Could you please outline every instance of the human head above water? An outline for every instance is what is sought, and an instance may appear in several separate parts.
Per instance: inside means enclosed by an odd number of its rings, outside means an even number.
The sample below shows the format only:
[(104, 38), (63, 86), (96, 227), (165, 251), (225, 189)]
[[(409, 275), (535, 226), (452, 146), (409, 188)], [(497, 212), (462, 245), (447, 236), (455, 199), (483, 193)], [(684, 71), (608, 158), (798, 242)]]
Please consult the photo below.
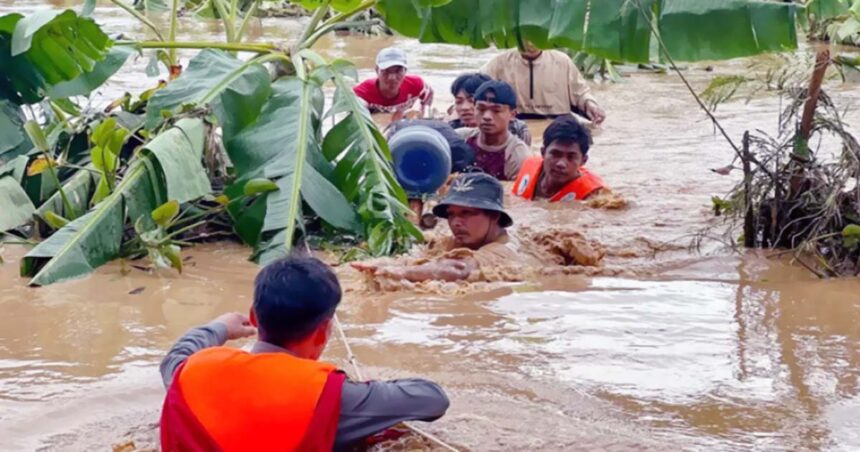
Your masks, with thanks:
[(513, 87), (505, 81), (492, 80), (484, 83), (476, 90), (474, 97), (476, 105), (478, 120), (478, 126), (483, 134), (490, 135), (506, 134), (510, 121), (516, 117), (517, 95)]
[(479, 73), (467, 73), (461, 75), (454, 80), (451, 87), (451, 92), (455, 99), (455, 110), (464, 127), (478, 127), (478, 121), (475, 115), (475, 106), (474, 95), (478, 88), (485, 82), (492, 80), (488, 75)]
[(395, 47), (389, 47), (381, 50), (377, 55), (376, 60), (376, 71), (378, 79), (379, 88), (385, 93), (398, 93), (405, 77), (407, 70), (407, 55), (403, 50)]
[(453, 180), (449, 189), (444, 198), (433, 208), (433, 212), (436, 216), (447, 219), (454, 238), (455, 244), (459, 247), (477, 249), (498, 237), (508, 227), (513, 224), (511, 217), (505, 212), (503, 202), (504, 197), (502, 184), (491, 175), (479, 172), (462, 174)]
[(260, 341), (287, 348), (298, 356), (309, 359), (317, 359), (322, 352), (328, 339), (329, 325), (342, 296), (341, 288), (336, 276), (326, 264), (316, 258), (291, 256), (271, 263), (260, 271), (255, 280), (254, 296), (251, 311), (251, 321), (258, 329)]
[(565, 185), (580, 175), (580, 167), (586, 163), (591, 142), (590, 131), (571, 115), (564, 115), (556, 118), (545, 130), (543, 134), (543, 146), (540, 152), (544, 158), (543, 173), (550, 185), (558, 187)]

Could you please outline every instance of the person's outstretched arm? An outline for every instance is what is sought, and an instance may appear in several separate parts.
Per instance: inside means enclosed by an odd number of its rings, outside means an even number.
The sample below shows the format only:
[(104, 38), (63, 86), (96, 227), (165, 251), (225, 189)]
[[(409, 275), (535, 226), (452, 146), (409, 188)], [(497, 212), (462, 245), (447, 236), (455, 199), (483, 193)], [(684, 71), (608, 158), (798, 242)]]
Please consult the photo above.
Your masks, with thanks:
[(341, 412), (335, 442), (335, 448), (342, 448), (405, 421), (415, 420), (428, 421), (436, 420), (445, 414), (449, 406), (449, 401), (443, 389), (433, 382), (421, 379), (401, 379), (403, 380), (358, 382), (345, 381), (342, 392)]
[(238, 313), (229, 313), (218, 317), (207, 325), (191, 329), (176, 342), (160, 364), (160, 371), (165, 388), (169, 388), (177, 368), (192, 355), (202, 349), (224, 345), (229, 340), (250, 336), (256, 333), (256, 329), (251, 326), (247, 317)]

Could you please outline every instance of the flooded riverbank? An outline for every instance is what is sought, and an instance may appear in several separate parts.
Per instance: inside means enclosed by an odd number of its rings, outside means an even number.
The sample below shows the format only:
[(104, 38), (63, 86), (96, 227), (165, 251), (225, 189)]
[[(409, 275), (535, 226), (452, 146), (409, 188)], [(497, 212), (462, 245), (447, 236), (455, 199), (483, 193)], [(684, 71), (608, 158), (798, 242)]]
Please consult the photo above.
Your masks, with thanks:
[[(522, 283), (487, 286), (464, 295), (399, 293), (367, 295), (357, 273), (344, 267), (338, 270), (347, 289), (340, 316), (365, 374), (373, 377), (428, 376), (445, 386), (453, 403), (447, 416), (426, 428), (454, 445), (471, 450), (750, 450), (858, 450), (860, 439), (860, 281), (820, 281), (787, 262), (767, 260), (759, 253), (734, 256), (713, 241), (707, 241), (699, 254), (687, 250), (694, 235), (713, 222), (709, 197), (727, 192), (735, 180), (708, 171), (731, 162), (732, 151), (713, 129), (674, 75), (634, 74), (623, 83), (593, 86), (609, 117), (590, 154), (589, 166), (630, 203), (626, 209), (608, 210), (508, 200), (514, 220), (531, 228), (558, 226), (575, 229), (608, 248), (604, 265), (638, 272), (628, 277), (553, 276)], [(0, 450), (102, 450), (131, 439), (139, 448), (156, 447), (156, 424), (163, 394), (156, 365), (181, 333), (228, 310), (247, 311), (256, 267), (247, 260), (248, 248), (223, 242), (193, 247), (183, 275), (166, 270), (151, 274), (115, 261), (85, 279), (32, 290), (16, 272), (25, 248), (7, 245), (0, 275)], [(318, 44), (322, 55), (353, 59), (367, 77), (378, 49), (396, 43), (408, 51), (415, 71), (436, 89), (437, 107), (444, 109), (452, 100), (447, 86), (459, 72), (474, 70), (495, 53), (391, 38), (334, 37)], [(774, 97), (722, 105), (717, 115), (734, 138), (751, 128), (774, 132), (781, 103)], [(142, 77), (145, 58), (130, 63), (94, 104), (154, 85), (158, 79)], [(95, 14), (108, 30), (141, 37), (146, 31), (118, 9), (100, 5)], [(827, 92), (849, 111), (846, 122), (860, 125), (858, 85), (830, 84)], [(292, 20), (267, 19), (252, 32), (258, 40), (285, 40), (300, 27)], [(686, 73), (696, 87), (703, 87), (714, 74), (743, 72), (744, 62), (719, 63), (713, 73), (694, 65)], [(186, 18), (181, 39), (217, 39), (218, 26)], [(348, 369), (343, 344), (333, 341), (325, 357)], [(32, 11), (43, 3), (0, 1), (0, 14), (13, 10)], [(533, 122), (532, 135), (538, 139), (545, 124)]]

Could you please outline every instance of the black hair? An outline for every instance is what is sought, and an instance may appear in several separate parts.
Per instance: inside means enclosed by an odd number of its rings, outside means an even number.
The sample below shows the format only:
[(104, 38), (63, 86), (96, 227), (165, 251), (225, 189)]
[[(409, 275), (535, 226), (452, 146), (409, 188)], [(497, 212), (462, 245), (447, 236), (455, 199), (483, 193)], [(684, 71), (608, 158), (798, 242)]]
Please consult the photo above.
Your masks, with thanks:
[(590, 131), (575, 118), (569, 115), (565, 115), (555, 118), (551, 124), (547, 127), (543, 133), (543, 144), (544, 148), (548, 148), (553, 142), (558, 140), (568, 142), (576, 143), (578, 144), (583, 156), (586, 156), (592, 141)]
[(480, 85), (487, 81), (493, 80), (490, 76), (480, 73), (468, 73), (458, 76), (451, 85), (451, 92), (454, 97), (461, 91), (465, 91), (470, 96), (474, 96), (475, 93)]
[(334, 272), (324, 263), (316, 258), (292, 256), (274, 262), (265, 267), (256, 277), (255, 282), (253, 309), (257, 320), (260, 339), (265, 342), (280, 346), (306, 338), (323, 322), (332, 317), (341, 299), (342, 293), (340, 285)]

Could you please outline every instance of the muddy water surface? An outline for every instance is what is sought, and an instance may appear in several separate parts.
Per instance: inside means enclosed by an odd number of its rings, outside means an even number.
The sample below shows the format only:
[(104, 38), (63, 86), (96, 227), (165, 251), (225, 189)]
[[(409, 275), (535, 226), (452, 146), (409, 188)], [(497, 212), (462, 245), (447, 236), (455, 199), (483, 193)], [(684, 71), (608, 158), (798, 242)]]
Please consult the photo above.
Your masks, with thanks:
[[(594, 87), (610, 118), (596, 139), (588, 165), (631, 203), (627, 209), (611, 211), (509, 200), (514, 220), (531, 228), (558, 224), (578, 229), (608, 248), (606, 265), (638, 270), (636, 278), (562, 276), (488, 288), (462, 296), (399, 293), (368, 295), (354, 272), (340, 269), (347, 291), (340, 316), (366, 374), (374, 377), (427, 376), (444, 384), (453, 402), (448, 416), (426, 428), (457, 446), (474, 450), (678, 449), (739, 450), (858, 450), (860, 444), (860, 284), (856, 280), (816, 281), (800, 268), (755, 254), (736, 257), (707, 241), (700, 255), (687, 251), (692, 235), (710, 224), (709, 197), (728, 191), (735, 178), (716, 176), (707, 169), (727, 165), (732, 156), (675, 76), (635, 74), (621, 84)], [(112, 263), (85, 279), (33, 290), (16, 273), (25, 248), (7, 246), (0, 279), (0, 450), (98, 450), (131, 438), (138, 447), (153, 447), (160, 403), (163, 396), (156, 365), (170, 345), (183, 331), (229, 310), (247, 310), (256, 267), (247, 261), (247, 248), (220, 243), (187, 250), (187, 270), (182, 276), (167, 271), (151, 274), (120, 263)], [(425, 76), (437, 91), (437, 105), (444, 109), (452, 100), (447, 86), (458, 73), (476, 68), (493, 53), (392, 38), (334, 38), (319, 43), (322, 54), (353, 59), (367, 76), (377, 49), (396, 43), (406, 48), (412, 59), (412, 71)], [(779, 99), (765, 98), (721, 107), (718, 116), (733, 137), (752, 127), (775, 132)], [(157, 83), (142, 76), (146, 58), (130, 63), (116, 81), (97, 96), (94, 106), (128, 91), (139, 91)], [(108, 30), (142, 37), (146, 31), (115, 9), (100, 6), (96, 15)], [(269, 19), (253, 28), (257, 40), (286, 40), (300, 28), (298, 21)], [(853, 108), (846, 120), (859, 125), (857, 85), (832, 85), (829, 92), (844, 106)], [(183, 39), (215, 39), (219, 30), (216, 24), (186, 20)], [(343, 346), (335, 340), (326, 357), (348, 369)], [(15, 1), (14, 8), (23, 11), (73, 4)], [(714, 75), (692, 65), (687, 74), (698, 88)], [(744, 62), (717, 65), (716, 73), (740, 73)], [(13, 9), (12, 2), (0, 0), (0, 15)], [(535, 137), (546, 124), (532, 123)]]

